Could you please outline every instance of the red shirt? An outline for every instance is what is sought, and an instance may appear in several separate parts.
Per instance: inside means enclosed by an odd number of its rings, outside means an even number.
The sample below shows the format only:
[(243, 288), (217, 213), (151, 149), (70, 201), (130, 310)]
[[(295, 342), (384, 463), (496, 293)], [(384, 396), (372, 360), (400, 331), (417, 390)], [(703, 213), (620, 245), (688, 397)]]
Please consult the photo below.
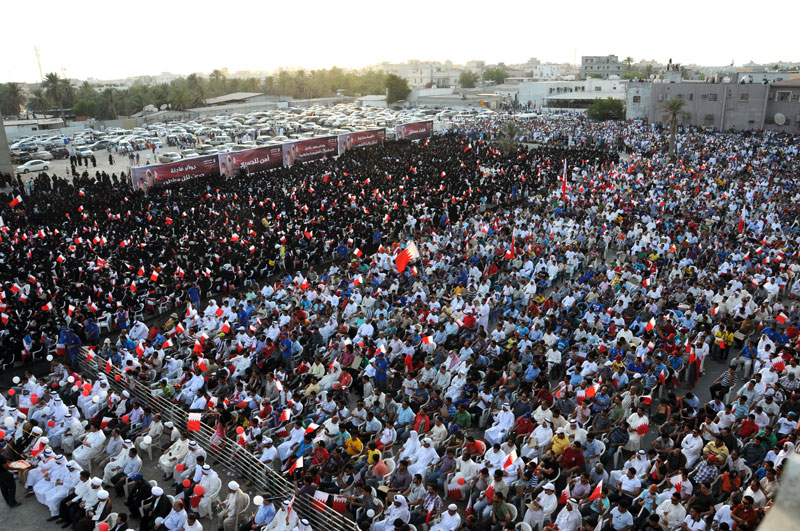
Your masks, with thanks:
[(574, 446), (570, 446), (562, 452), (561, 461), (562, 467), (566, 469), (572, 468), (576, 466), (583, 467), (584, 463), (584, 458), (583, 454), (580, 449), (576, 448)]
[(759, 431), (759, 429), (756, 423), (749, 420), (750, 419), (745, 419), (742, 423), (740, 428), (739, 433), (742, 437), (749, 437)]

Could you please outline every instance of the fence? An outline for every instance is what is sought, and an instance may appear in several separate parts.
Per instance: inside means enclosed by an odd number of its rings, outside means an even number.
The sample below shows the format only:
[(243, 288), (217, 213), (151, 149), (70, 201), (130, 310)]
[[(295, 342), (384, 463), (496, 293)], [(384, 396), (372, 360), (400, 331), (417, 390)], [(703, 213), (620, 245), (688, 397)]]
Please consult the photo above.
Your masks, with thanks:
[[(215, 429), (201, 422), (200, 430), (187, 433), (210, 455), (217, 459), (220, 464), (235, 475), (246, 479), (253, 489), (263, 496), (290, 499), (295, 495), (295, 489), (292, 483), (271, 468), (269, 464), (262, 463), (254, 454), (227, 438), (222, 446), (212, 450), (210, 441)], [(135, 382), (127, 382), (123, 372), (112, 366), (111, 372), (107, 374), (110, 389), (119, 393), (126, 390), (144, 407), (150, 406), (154, 413), (160, 413), (163, 422), (170, 421), (183, 432), (187, 431), (188, 412), (159, 394), (154, 393), (149, 387)], [(338, 531), (353, 531), (356, 527), (354, 522), (327, 506), (322, 507), (303, 497), (295, 500), (293, 507), (299, 517), (308, 519), (313, 530)], [(86, 357), (88, 350), (82, 347), (79, 359), (82, 374), (94, 379), (102, 371), (106, 360), (96, 357), (87, 362)], [(115, 375), (122, 375), (121, 381), (116, 381)]]

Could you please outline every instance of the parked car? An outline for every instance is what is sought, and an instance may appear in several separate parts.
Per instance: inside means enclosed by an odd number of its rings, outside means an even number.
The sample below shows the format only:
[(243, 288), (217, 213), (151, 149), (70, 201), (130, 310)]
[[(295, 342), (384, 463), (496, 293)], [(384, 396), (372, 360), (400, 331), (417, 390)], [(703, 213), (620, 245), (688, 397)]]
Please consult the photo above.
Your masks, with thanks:
[(180, 153), (172, 152), (168, 152), (160, 155), (159, 160), (160, 163), (168, 163), (177, 161), (181, 159)]
[(29, 161), (33, 158), (29, 152), (25, 151), (17, 150), (11, 151), (11, 159), (12, 163), (21, 164)]
[(81, 148), (77, 150), (78, 155), (79, 154), (85, 158), (89, 158), (94, 155), (92, 149), (86, 148)]
[(37, 159), (47, 161), (51, 161), (54, 157), (52, 153), (51, 152), (42, 150), (43, 151), (38, 151), (32, 154), (32, 159)]
[(107, 149), (111, 144), (109, 141), (104, 140), (100, 140), (89, 146), (89, 147), (92, 151), (103, 150)]
[(48, 170), (49, 166), (48, 162), (42, 160), (38, 160), (34, 159), (27, 162), (17, 167), (17, 172), (20, 173), (26, 174), (32, 171), (41, 171)]
[(196, 157), (200, 155), (199, 154), (196, 150), (192, 149), (187, 149), (182, 151), (181, 152), (181, 156), (184, 158)]
[(69, 152), (66, 148), (62, 147), (57, 147), (50, 151), (54, 158), (57, 159), (65, 159), (69, 157)]

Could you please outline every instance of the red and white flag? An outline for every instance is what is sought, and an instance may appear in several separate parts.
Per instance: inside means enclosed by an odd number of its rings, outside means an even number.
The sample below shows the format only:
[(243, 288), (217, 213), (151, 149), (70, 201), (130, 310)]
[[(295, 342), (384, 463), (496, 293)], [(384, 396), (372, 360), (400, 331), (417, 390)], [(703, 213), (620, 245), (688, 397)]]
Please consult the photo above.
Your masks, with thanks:
[(646, 326), (645, 329), (648, 332), (652, 331), (656, 324), (656, 321), (654, 317), (651, 317)]
[(318, 490), (316, 490), (313, 497), (312, 504), (313, 508), (319, 511), (323, 511), (326, 506), (327, 506), (327, 502), (330, 496), (328, 493)]
[(737, 229), (739, 233), (742, 233), (744, 229), (745, 225), (746, 215), (746, 206), (743, 206), (738, 223)]
[(398, 272), (403, 272), (410, 261), (420, 257), (419, 251), (413, 241), (409, 242), (405, 249), (400, 252), (395, 259), (395, 262)]
[(187, 431), (200, 431), (201, 423), (201, 413), (188, 413)]
[(16, 206), (22, 202), (22, 199), (20, 195), (18, 195), (14, 197), (10, 203), (10, 207), (12, 207), (12, 208)]
[(100, 430), (101, 429), (103, 429), (107, 427), (112, 419), (111, 417), (103, 417), (101, 420)]
[(568, 482), (565, 488), (562, 492), (559, 498), (558, 503), (559, 504), (566, 504), (570, 496), (570, 492), (569, 485)]
[(421, 339), (422, 343), (425, 344), (430, 344), (434, 343), (434, 336), (430, 335), (431, 336), (423, 336)]
[(354, 253), (359, 259), (363, 254), (363, 253), (360, 249), (356, 248), (354, 251)]
[(602, 486), (603, 484), (602, 479), (595, 488), (589, 498), (590, 502), (596, 500), (600, 498), (602, 494)]
[(778, 323), (783, 324), (788, 320), (788, 316), (786, 316), (782, 311), (775, 319)]

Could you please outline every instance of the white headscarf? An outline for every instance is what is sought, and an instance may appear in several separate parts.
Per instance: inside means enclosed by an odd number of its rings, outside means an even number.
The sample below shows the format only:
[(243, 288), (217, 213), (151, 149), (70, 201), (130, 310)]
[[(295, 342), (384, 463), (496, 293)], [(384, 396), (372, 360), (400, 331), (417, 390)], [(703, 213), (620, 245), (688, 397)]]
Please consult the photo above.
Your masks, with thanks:
[(398, 461), (412, 456), (420, 449), (421, 445), (418, 437), (418, 433), (412, 430), (410, 434), (408, 439), (404, 445)]

